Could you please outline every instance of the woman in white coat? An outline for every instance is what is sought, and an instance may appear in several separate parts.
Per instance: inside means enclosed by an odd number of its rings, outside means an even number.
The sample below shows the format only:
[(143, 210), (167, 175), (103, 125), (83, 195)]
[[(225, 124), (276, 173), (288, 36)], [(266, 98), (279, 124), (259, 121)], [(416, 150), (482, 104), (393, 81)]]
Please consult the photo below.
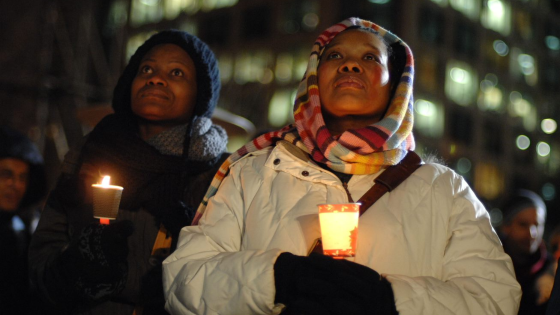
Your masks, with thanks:
[(185, 227), (181, 232), (177, 250), (164, 261), (164, 289), (166, 296), (166, 309), (175, 314), (381, 314), (516, 314), (521, 293), (510, 260), (491, 226), (487, 212), (463, 178), (444, 165), (424, 164), (395, 189), (381, 198), (360, 217), (358, 239), (354, 262), (314, 254), (306, 256), (314, 240), (320, 236), (317, 204), (346, 203), (360, 198), (374, 183), (374, 179), (389, 166), (399, 163), (409, 151), (414, 149), (412, 100), (413, 60), (409, 47), (393, 34), (368, 21), (350, 18), (325, 30), (314, 44), (305, 76), (299, 88), (294, 110), (295, 124), (259, 137), (232, 155), (222, 166), (199, 210), (193, 226)]

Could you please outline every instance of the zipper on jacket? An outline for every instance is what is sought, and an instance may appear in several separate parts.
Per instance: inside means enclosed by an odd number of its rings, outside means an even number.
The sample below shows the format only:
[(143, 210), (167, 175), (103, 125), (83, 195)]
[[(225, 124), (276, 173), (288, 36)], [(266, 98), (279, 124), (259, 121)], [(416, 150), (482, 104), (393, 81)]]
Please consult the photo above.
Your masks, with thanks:
[(343, 181), (342, 185), (347, 195), (348, 199), (350, 203), (354, 203), (353, 198), (352, 198), (350, 193), (348, 189), (348, 183), (344, 182)]

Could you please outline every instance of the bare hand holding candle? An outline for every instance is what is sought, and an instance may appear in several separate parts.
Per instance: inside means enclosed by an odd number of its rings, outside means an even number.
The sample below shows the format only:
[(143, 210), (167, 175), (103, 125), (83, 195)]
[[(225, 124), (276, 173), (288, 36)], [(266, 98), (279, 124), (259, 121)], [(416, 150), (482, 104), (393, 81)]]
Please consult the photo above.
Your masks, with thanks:
[(123, 187), (120, 186), (110, 185), (110, 176), (104, 176), (101, 184), (93, 184), (93, 210), (94, 218), (99, 218), (101, 224), (109, 224), (109, 220), (113, 220), (116, 219), (118, 213)]
[(324, 204), (318, 205), (319, 209), (319, 218), (322, 238), (323, 254), (338, 259), (342, 259), (346, 257), (355, 257), (357, 242), (358, 224), (360, 203), (349, 203), (347, 204)]

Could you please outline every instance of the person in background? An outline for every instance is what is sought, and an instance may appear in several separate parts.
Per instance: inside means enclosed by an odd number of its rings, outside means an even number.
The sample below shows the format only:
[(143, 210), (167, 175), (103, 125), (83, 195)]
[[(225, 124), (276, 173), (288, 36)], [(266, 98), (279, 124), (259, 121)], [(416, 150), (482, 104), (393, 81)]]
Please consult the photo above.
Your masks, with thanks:
[(519, 314), (545, 314), (552, 288), (555, 270), (553, 258), (547, 251), (543, 238), (547, 212), (546, 206), (542, 198), (532, 191), (522, 189), (517, 191), (506, 203), (503, 209), (504, 214), (502, 223), (499, 228), (499, 234), (503, 244), (505, 252), (510, 256), (513, 262), (516, 277), (521, 286), (523, 294), (520, 304)]
[(354, 261), (332, 258), (319, 254), (307, 255), (320, 233), (317, 205), (347, 203), (360, 199), (386, 169), (414, 155), (412, 92), (414, 64), (410, 48), (396, 36), (374, 23), (352, 17), (325, 30), (314, 43), (305, 76), (300, 84), (294, 107), (294, 124), (259, 137), (232, 154), (215, 178), (192, 224), (182, 229), (177, 249), (164, 262), (164, 284), (167, 310), (174, 314), (366, 314), (516, 314), (521, 293), (512, 265), (491, 225), (488, 213), (463, 178), (447, 167), (432, 163), (422, 165), (399, 185), (374, 203), (360, 218)]
[[(161, 261), (174, 249), (180, 228), (190, 223), (195, 211), (220, 164), (226, 157), (227, 135), (221, 127), (212, 124), (210, 118), (217, 104), (220, 82), (217, 60), (207, 45), (193, 35), (178, 30), (167, 30), (155, 34), (137, 49), (124, 70), (114, 90), (112, 105), (115, 113), (103, 118), (84, 139), (82, 146), (69, 151), (65, 158), (57, 185), (50, 195), (31, 243), (29, 254), (32, 281), (43, 298), (63, 313), (82, 314), (165, 314), (161, 273)], [(107, 226), (92, 217), (92, 184), (99, 183), (102, 175), (111, 175), (110, 184), (124, 187), (117, 218)]]
[(39, 203), (45, 196), (47, 188), (43, 159), (38, 149), (31, 140), (19, 132), (6, 126), (0, 126), (0, 275), (0, 314), (21, 314), (30, 309), (29, 290), (27, 267), (27, 251), (32, 233), (36, 225), (39, 214)]

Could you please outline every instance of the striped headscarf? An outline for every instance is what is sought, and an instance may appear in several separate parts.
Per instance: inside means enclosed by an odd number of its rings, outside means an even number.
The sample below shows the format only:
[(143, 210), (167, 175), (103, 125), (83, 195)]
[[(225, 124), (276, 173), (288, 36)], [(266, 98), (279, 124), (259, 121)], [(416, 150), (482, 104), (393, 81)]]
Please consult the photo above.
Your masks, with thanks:
[[(215, 176), (196, 214), (193, 225), (197, 224), (205, 209), (209, 198), (214, 195), (232, 163), (248, 153), (273, 145), (280, 140), (286, 140), (310, 155), (314, 161), (325, 164), (333, 170), (348, 174), (372, 174), (378, 172), (381, 168), (397, 164), (406, 154), (408, 150), (414, 150), (415, 145), (412, 132), (413, 122), (412, 88), (414, 71), (414, 63), (411, 50), (403, 41), (393, 34), (372, 22), (356, 18), (349, 18), (325, 30), (314, 43), (305, 75), (299, 86), (294, 107), (294, 117), (295, 123), (256, 138), (235, 152), (224, 162)], [(319, 61), (324, 48), (342, 31), (355, 27), (369, 30), (381, 36), (388, 45), (400, 45), (404, 48), (406, 59), (403, 71), (384, 117), (380, 121), (362, 128), (346, 131), (336, 138), (330, 134), (322, 116), (317, 74)]]

